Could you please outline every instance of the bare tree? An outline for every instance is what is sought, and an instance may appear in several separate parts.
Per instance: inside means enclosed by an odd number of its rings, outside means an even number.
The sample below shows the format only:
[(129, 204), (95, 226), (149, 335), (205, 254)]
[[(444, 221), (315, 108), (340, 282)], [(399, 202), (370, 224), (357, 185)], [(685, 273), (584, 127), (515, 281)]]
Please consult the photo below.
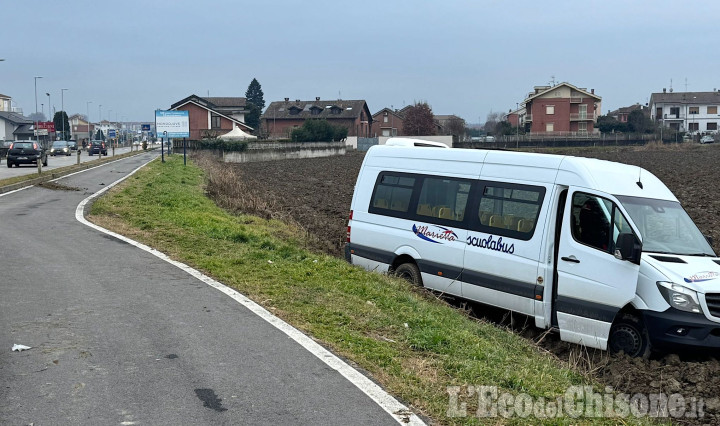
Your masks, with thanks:
[(436, 134), (436, 125), (434, 120), (434, 116), (430, 107), (426, 102), (421, 103), (417, 103), (407, 109), (403, 123), (403, 130), (404, 134), (409, 136), (434, 135)]
[(499, 112), (491, 112), (487, 116), (485, 124), (483, 125), (483, 129), (487, 132), (495, 132), (499, 123), (503, 120), (503, 113)]

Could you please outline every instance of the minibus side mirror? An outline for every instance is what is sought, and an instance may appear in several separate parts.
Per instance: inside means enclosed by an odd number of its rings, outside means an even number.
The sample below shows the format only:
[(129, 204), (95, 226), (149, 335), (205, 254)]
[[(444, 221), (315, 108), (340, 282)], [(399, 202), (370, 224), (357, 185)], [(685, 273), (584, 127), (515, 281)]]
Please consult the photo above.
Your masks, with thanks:
[(615, 253), (615, 257), (622, 260), (626, 260), (639, 265), (642, 251), (642, 244), (634, 233), (622, 233), (618, 235)]
[(713, 244), (713, 240), (712, 236), (708, 235), (704, 235), (705, 238), (708, 243), (708, 244), (712, 246)]

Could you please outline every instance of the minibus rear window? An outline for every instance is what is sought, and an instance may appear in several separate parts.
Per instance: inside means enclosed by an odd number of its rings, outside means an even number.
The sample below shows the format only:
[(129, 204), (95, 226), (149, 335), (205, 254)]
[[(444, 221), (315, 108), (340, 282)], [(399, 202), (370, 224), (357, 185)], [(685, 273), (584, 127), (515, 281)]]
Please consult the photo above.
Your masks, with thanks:
[(516, 238), (527, 240), (531, 238), (534, 232), (544, 194), (544, 188), (540, 187), (517, 186), (510, 184), (504, 184), (500, 186), (489, 184), (484, 187), (479, 205), (478, 216), (480, 226), (484, 231)]

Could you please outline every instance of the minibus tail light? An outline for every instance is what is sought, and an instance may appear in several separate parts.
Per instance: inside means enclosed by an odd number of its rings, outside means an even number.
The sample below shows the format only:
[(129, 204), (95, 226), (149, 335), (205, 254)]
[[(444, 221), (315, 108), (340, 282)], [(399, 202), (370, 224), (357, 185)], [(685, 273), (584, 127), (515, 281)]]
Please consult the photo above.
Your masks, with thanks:
[(353, 210), (350, 210), (349, 218), (349, 222), (347, 228), (346, 242), (349, 243), (350, 243), (351, 227), (350, 221), (352, 221), (353, 215)]

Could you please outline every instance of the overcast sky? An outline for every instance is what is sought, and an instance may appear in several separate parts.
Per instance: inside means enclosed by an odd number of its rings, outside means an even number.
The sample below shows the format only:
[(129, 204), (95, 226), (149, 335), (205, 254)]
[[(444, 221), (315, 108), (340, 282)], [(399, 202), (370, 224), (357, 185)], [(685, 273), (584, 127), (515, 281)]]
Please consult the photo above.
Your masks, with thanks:
[(673, 1), (537, 1), (314, 0), (310, 1), (153, 0), (137, 1), (24, 0), (2, 2), (3, 27), (0, 54), (0, 90), (28, 115), (35, 111), (34, 83), (37, 79), (38, 111), (42, 102), (47, 116), (49, 91), (54, 109), (61, 110), (61, 88), (65, 88), (64, 105), (69, 114), (89, 112), (91, 120), (106, 119), (153, 121), (155, 108), (167, 109), (173, 103), (189, 95), (243, 96), (253, 77), (261, 83), (267, 103), (287, 97), (294, 99), (365, 99), (373, 113), (385, 107), (401, 108), (416, 101), (427, 101), (436, 114), (457, 114), (470, 123), (484, 122), (489, 112), (513, 109), (534, 86), (565, 81), (601, 95), (603, 112), (636, 103), (648, 103), (650, 94), (672, 86), (677, 91), (693, 91), (709, 91), (720, 87), (720, 0)]

